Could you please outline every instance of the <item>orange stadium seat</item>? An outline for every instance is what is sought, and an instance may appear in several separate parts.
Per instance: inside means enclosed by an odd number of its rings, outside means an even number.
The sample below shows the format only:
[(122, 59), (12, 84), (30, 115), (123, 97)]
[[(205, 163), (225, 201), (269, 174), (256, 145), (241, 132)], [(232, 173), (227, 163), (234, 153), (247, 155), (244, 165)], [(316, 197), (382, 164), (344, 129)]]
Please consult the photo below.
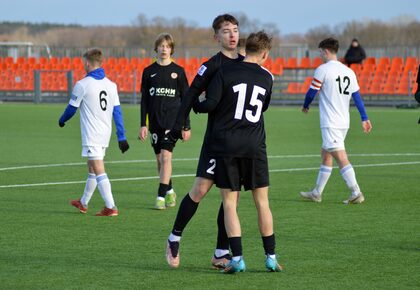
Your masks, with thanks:
[(315, 57), (312, 61), (312, 68), (316, 68), (322, 64), (323, 64), (323, 59), (322, 61), (321, 57)]
[(277, 57), (274, 62), (276, 65), (281, 65), (283, 68), (285, 65), (285, 59), (282, 57)]
[(187, 63), (187, 60), (185, 58), (179, 57), (181, 58), (177, 58), (175, 61), (175, 63), (176, 63), (182, 67), (185, 68)]
[(287, 88), (285, 92), (291, 94), (299, 94), (300, 92), (300, 83), (296, 82), (290, 82), (287, 87)]
[(296, 57), (292, 57), (288, 58), (284, 67), (286, 69), (294, 69), (298, 68), (298, 62)]
[(388, 82), (384, 85), (383, 89), (383, 93), (388, 95), (392, 95), (395, 94), (396, 90), (396, 86), (394, 82)]
[(368, 64), (370, 65), (374, 65), (375, 67), (376, 63), (376, 58), (372, 57), (367, 57), (369, 58), (366, 58), (363, 64), (364, 65)]
[(273, 61), (272, 65), (272, 69), (271, 72), (275, 75), (283, 75), (283, 70), (285, 63), (285, 62), (284, 58), (280, 57), (278, 57)]
[(390, 71), (401, 71), (403, 67), (403, 58), (401, 57), (394, 57), (392, 60), (391, 64)]
[(367, 93), (368, 90), (370, 86), (370, 83), (363, 81), (359, 81), (360, 92), (363, 94)]
[(303, 57), (300, 61), (300, 62), (298, 67), (302, 69), (307, 69), (311, 68), (311, 61), (309, 57)]
[(394, 83), (398, 83), (401, 77), (401, 72), (399, 71), (389, 71), (387, 77), (386, 81), (387, 83), (391, 82)]
[(125, 66), (129, 63), (128, 58), (124, 57), (121, 57), (117, 59), (118, 64), (120, 64), (124, 66)]
[(384, 71), (389, 69), (390, 65), (390, 58), (388, 57), (381, 57), (379, 60), (377, 67), (377, 71), (378, 70)]
[(300, 93), (304, 94), (308, 91), (312, 81), (313, 77), (308, 76), (310, 77), (306, 77), (304, 81), (300, 86), (299, 91)]
[(367, 89), (367, 93), (370, 94), (379, 94), (381, 93), (383, 84), (379, 82), (373, 82)]
[(266, 58), (268, 59), (264, 62), (263, 67), (269, 70), (270, 71), (271, 71), (273, 63), (273, 61), (271, 57), (268, 57), (270, 58)]
[(129, 62), (131, 70), (136, 70), (137, 67), (140, 62), (139, 59), (140, 58), (134, 57), (132, 58), (131, 58)]
[(415, 57), (407, 57), (406, 62), (406, 66), (418, 66), (419, 62), (419, 60)]
[(351, 64), (350, 67), (355, 73), (358, 77), (361, 73), (362, 69), (362, 65), (360, 64)]
[(4, 63), (9, 64), (13, 64), (14, 62), (14, 61), (13, 57), (5, 57), (4, 59)]
[(396, 90), (396, 94), (401, 95), (407, 95), (409, 91), (409, 84), (408, 79), (401, 79), (401, 80), (398, 85)]

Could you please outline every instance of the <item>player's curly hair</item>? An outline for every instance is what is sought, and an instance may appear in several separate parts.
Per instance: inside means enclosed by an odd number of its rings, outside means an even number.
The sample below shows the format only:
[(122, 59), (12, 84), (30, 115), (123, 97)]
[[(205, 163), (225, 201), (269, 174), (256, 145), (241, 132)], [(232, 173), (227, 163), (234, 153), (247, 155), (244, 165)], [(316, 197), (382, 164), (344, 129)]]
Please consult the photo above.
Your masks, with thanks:
[(319, 43), (318, 48), (329, 50), (331, 52), (335, 54), (338, 52), (339, 47), (339, 43), (337, 39), (331, 37), (323, 40)]
[(167, 33), (160, 33), (155, 41), (154, 50), (156, 53), (157, 51), (157, 49), (160, 44), (164, 41), (166, 41), (171, 48), (171, 55), (174, 53), (175, 43), (171, 34)]
[(246, 49), (246, 54), (256, 54), (261, 52), (265, 50), (270, 50), (272, 46), (272, 37), (271, 37), (266, 33), (262, 30), (255, 33), (251, 33), (246, 40), (245, 51)]
[(90, 48), (83, 54), (83, 58), (85, 58), (88, 62), (92, 64), (101, 65), (103, 60), (103, 54), (100, 48)]
[(217, 33), (222, 26), (223, 23), (225, 22), (229, 22), (235, 25), (239, 26), (239, 23), (237, 19), (233, 16), (229, 14), (221, 14), (223, 15), (218, 15), (214, 20), (212, 26), (213, 29), (215, 34), (217, 34)]

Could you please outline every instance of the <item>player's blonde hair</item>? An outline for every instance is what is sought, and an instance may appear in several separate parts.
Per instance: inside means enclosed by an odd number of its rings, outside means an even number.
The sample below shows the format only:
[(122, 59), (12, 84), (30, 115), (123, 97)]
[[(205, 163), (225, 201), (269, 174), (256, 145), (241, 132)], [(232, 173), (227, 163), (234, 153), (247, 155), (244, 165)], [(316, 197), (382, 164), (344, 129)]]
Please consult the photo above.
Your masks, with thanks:
[(270, 50), (272, 46), (271, 41), (272, 43), (272, 38), (266, 33), (263, 31), (259, 31), (255, 33), (251, 33), (248, 37), (246, 41), (245, 50), (246, 50), (246, 54), (253, 55), (258, 54), (264, 51), (268, 51)]
[(156, 52), (159, 45), (161, 45), (162, 42), (165, 41), (167, 42), (171, 49), (171, 55), (174, 53), (175, 43), (171, 34), (167, 33), (160, 33), (155, 41), (154, 50)]
[(89, 48), (83, 55), (83, 56), (89, 63), (93, 65), (100, 66), (102, 65), (103, 58), (103, 54), (100, 48)]

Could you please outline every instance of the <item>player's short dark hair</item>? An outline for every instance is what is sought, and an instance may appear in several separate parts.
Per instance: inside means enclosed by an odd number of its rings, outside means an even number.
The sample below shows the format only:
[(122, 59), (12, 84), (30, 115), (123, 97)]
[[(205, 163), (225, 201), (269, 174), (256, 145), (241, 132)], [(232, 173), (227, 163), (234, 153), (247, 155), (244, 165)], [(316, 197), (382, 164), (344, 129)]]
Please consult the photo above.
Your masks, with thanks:
[(156, 53), (157, 51), (157, 49), (160, 44), (164, 41), (166, 41), (171, 48), (171, 56), (174, 52), (175, 44), (173, 38), (171, 34), (167, 33), (161, 33), (161, 35), (160, 33), (155, 41), (154, 50)]
[(247, 55), (250, 54), (256, 54), (261, 52), (265, 50), (270, 50), (272, 46), (272, 38), (268, 34), (263, 31), (259, 31), (255, 33), (251, 33), (246, 40), (245, 50)]
[(325, 49), (326, 49), (335, 54), (338, 52), (339, 47), (339, 43), (337, 39), (331, 37), (323, 40), (319, 43), (318, 48)]
[(90, 63), (96, 65), (101, 65), (103, 60), (103, 54), (100, 48), (89, 48), (83, 55), (83, 57)]
[(235, 25), (239, 26), (239, 23), (237, 19), (233, 16), (229, 14), (221, 14), (223, 15), (218, 15), (214, 20), (212, 26), (214, 33), (217, 33), (220, 28), (221, 28), (223, 23), (225, 22), (229, 22)]

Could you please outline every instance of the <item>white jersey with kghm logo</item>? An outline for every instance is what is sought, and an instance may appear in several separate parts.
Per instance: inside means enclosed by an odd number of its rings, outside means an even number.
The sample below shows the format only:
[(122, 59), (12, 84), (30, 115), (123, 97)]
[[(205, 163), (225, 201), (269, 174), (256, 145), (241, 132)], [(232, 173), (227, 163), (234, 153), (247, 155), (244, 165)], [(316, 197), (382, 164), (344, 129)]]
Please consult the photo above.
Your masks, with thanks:
[(68, 103), (75, 107), (80, 107), (80, 122), (81, 128), (82, 146), (97, 146), (108, 147), (112, 130), (113, 107), (120, 105), (116, 84), (111, 81), (106, 77), (100, 80), (88, 76), (77, 82), (73, 89), (71, 99)]
[(350, 100), (353, 93), (359, 90), (359, 87), (355, 73), (350, 68), (338, 61), (332, 60), (321, 65), (315, 70), (314, 77), (310, 87), (311, 88), (319, 91), (320, 124), (321, 128), (331, 128), (348, 129), (350, 124), (349, 110)]

